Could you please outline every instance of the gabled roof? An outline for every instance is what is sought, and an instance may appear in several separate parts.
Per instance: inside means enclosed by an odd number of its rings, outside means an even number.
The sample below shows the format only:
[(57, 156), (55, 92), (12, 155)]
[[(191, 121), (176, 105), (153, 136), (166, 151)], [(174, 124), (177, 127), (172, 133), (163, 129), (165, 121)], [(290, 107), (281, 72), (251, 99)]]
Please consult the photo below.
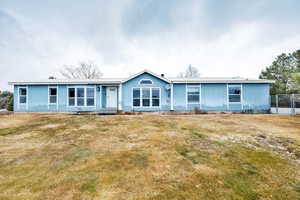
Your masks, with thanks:
[(142, 74), (147, 73), (153, 76), (166, 82), (168, 83), (172, 82), (170, 80), (157, 74), (146, 69), (136, 74), (130, 76), (122, 81), (122, 83), (124, 83)]

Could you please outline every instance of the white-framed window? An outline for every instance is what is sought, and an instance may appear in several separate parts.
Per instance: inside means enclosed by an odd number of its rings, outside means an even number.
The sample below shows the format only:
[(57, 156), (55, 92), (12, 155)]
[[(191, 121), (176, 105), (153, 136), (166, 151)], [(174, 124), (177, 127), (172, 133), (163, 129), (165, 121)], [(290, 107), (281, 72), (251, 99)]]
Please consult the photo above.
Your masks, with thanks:
[(200, 86), (187, 86), (187, 100), (188, 104), (200, 104)]
[(71, 106), (86, 107), (91, 107), (95, 106), (96, 98), (96, 94), (95, 87), (69, 87), (68, 90), (68, 106), (73, 107)]
[(76, 103), (77, 105), (75, 106), (85, 106), (85, 88), (79, 87), (77, 88), (76, 89)]
[(133, 107), (160, 107), (160, 98), (161, 94), (160, 92), (160, 88), (150, 87), (138, 87), (132, 89), (132, 103)]
[(68, 88), (68, 106), (75, 106), (75, 88)]
[(19, 90), (19, 104), (27, 104), (27, 88), (25, 87), (20, 87)]
[(241, 103), (241, 85), (228, 85), (228, 102), (231, 103)]
[(48, 93), (49, 95), (49, 104), (57, 104), (57, 87), (49, 87)]
[(154, 82), (150, 79), (141, 79), (139, 82), (140, 85), (152, 85), (153, 83)]
[(87, 98), (86, 101), (86, 106), (95, 106), (95, 97), (96, 91), (95, 93), (95, 88), (91, 88), (89, 87), (87, 88), (86, 89)]
[(150, 107), (150, 93), (151, 89), (149, 88), (142, 88), (142, 107)]
[(151, 93), (152, 99), (152, 107), (159, 107), (160, 105), (160, 89), (158, 88), (152, 88), (151, 92), (152, 94)]
[(133, 99), (133, 106), (136, 107), (140, 107), (141, 105), (141, 97), (140, 88), (133, 88), (133, 95), (132, 93)]

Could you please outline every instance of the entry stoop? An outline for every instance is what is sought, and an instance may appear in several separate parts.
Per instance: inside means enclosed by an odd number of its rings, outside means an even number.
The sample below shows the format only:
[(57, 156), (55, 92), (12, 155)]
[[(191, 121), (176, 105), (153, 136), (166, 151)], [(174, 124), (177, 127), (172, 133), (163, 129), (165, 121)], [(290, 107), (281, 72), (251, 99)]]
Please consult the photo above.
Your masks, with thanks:
[(117, 114), (117, 108), (103, 108), (98, 111), (97, 110), (97, 114)]

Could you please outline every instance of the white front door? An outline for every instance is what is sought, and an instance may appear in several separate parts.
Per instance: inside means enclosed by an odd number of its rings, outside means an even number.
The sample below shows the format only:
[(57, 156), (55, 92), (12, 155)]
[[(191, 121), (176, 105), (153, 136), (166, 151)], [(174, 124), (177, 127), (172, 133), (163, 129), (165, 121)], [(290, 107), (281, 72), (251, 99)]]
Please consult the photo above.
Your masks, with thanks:
[(108, 108), (117, 108), (117, 87), (107, 87), (107, 91), (106, 106)]

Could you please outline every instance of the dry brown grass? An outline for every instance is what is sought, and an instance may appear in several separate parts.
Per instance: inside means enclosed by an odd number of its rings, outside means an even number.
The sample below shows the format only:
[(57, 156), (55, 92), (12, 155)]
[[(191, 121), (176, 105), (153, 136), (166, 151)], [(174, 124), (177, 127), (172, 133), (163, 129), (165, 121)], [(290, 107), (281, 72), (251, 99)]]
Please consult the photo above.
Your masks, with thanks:
[(53, 115), (23, 114), (25, 115), (0, 116), (0, 199), (107, 199), (129, 200), (142, 199), (153, 200), (176, 199), (180, 200), (189, 199), (300, 199), (299, 163), (300, 155), (300, 116), (250, 115), (199, 115), (189, 116), (141, 115), (119, 116), (76, 116), (59, 114)]

